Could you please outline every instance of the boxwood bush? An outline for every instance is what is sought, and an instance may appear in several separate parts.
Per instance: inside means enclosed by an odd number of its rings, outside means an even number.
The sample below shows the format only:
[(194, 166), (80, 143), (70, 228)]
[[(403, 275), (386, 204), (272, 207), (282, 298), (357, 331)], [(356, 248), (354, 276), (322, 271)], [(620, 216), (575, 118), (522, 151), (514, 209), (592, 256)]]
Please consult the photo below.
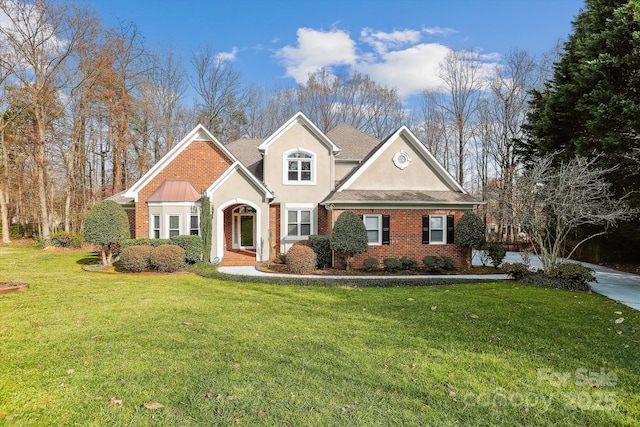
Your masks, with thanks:
[(427, 272), (434, 273), (441, 273), (445, 268), (445, 262), (442, 257), (438, 256), (429, 255), (424, 257), (422, 261), (424, 268)]
[(315, 252), (309, 246), (303, 245), (293, 245), (286, 254), (286, 264), (290, 272), (300, 274), (307, 274), (312, 272), (315, 270), (317, 261)]
[(154, 248), (150, 246), (130, 246), (120, 250), (120, 259), (118, 265), (122, 270), (130, 272), (141, 272), (150, 268), (150, 260), (151, 254)]
[(118, 246), (113, 252), (114, 255), (119, 255), (123, 249), (133, 246), (143, 246), (156, 247), (161, 245), (170, 243), (170, 239), (158, 239), (142, 238), (137, 239), (124, 239), (120, 242)]
[(364, 260), (364, 267), (366, 271), (371, 271), (377, 269), (379, 265), (379, 263), (378, 259), (373, 257), (369, 257)]
[(174, 236), (170, 238), (170, 243), (178, 246), (184, 249), (186, 261), (193, 264), (193, 263), (200, 262), (203, 258), (203, 241), (201, 237), (197, 235), (182, 235), (178, 236)]
[(400, 258), (400, 261), (402, 265), (402, 270), (407, 270), (414, 271), (418, 269), (418, 263), (416, 259), (412, 257), (408, 257), (404, 256)]
[(399, 259), (395, 258), (384, 258), (383, 261), (384, 269), (389, 272), (393, 273), (402, 268), (402, 263)]
[(164, 272), (174, 272), (179, 270), (183, 267), (185, 260), (185, 251), (181, 247), (169, 244), (164, 244), (157, 247), (153, 248), (150, 257), (151, 265), (159, 271)]
[(323, 268), (327, 267), (331, 265), (332, 252), (330, 242), (330, 237), (325, 235), (310, 235), (309, 238), (309, 246), (312, 248), (316, 255), (317, 263), (317, 268)]

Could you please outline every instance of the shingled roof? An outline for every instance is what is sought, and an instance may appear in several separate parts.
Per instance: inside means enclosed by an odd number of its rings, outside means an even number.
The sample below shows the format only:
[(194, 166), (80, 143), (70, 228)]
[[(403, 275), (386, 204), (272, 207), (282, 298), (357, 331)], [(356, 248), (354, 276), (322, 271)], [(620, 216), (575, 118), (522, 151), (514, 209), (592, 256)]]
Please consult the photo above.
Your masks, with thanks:
[(336, 191), (329, 195), (321, 204), (329, 204), (367, 203), (394, 203), (443, 204), (455, 204), (470, 205), (482, 203), (469, 194), (451, 191), (425, 191), (403, 190), (344, 190), (342, 191)]
[(231, 142), (226, 145), (226, 148), (260, 180), (264, 179), (263, 178), (262, 157), (257, 147), (265, 140), (261, 139), (242, 138), (238, 140)]
[(335, 157), (339, 160), (363, 160), (380, 142), (379, 140), (346, 123), (342, 123), (329, 131), (327, 135), (342, 151)]

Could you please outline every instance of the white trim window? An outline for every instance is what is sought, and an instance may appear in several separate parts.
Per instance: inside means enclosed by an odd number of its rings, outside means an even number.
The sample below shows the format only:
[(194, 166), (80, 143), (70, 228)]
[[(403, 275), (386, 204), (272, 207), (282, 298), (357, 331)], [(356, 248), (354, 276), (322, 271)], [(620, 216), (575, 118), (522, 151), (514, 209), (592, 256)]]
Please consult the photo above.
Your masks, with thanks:
[(190, 215), (189, 221), (189, 234), (192, 235), (196, 235), (196, 236), (200, 235), (200, 219), (199, 215)]
[(167, 231), (168, 233), (167, 238), (172, 238), (170, 237), (181, 235), (181, 214), (167, 214), (167, 225), (168, 223)]
[(283, 166), (283, 184), (307, 185), (311, 185), (315, 184), (315, 176), (316, 172), (315, 167), (315, 156), (313, 153), (299, 149), (295, 149), (295, 150), (284, 153)]
[(152, 223), (151, 238), (159, 239), (161, 236), (160, 219), (160, 215), (152, 215)]
[(308, 238), (313, 232), (313, 209), (286, 209), (286, 215), (287, 223), (286, 227), (287, 233), (287, 238), (295, 238), (299, 239)]
[(432, 244), (446, 244), (447, 216), (445, 215), (429, 215), (429, 242)]
[(365, 225), (367, 232), (367, 236), (369, 245), (382, 245), (382, 215), (376, 214), (378, 215), (363, 215), (363, 221)]

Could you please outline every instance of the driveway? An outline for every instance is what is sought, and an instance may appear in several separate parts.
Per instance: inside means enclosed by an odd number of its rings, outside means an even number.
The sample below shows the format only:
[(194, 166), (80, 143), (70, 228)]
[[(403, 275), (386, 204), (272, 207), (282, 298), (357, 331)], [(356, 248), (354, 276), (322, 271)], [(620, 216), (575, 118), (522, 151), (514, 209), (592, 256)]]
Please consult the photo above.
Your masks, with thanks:
[[(593, 264), (583, 262), (582, 264), (594, 270), (597, 282), (591, 282), (590, 285), (593, 291), (640, 311), (640, 275), (622, 272), (612, 269)], [(508, 252), (503, 262), (523, 262), (518, 252)], [(534, 255), (531, 256), (531, 267), (540, 268), (542, 267), (540, 260)], [(478, 259), (474, 258), (474, 264), (482, 264)]]

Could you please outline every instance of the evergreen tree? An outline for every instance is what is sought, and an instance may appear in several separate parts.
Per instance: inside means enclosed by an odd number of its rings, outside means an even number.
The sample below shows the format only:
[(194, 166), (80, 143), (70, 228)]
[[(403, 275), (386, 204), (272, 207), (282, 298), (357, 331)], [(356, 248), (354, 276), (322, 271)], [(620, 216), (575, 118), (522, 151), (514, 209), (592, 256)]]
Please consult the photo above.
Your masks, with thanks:
[[(586, 0), (585, 5), (573, 22), (573, 28), (559, 61), (555, 64), (552, 78), (541, 90), (533, 91), (528, 122), (524, 127), (526, 135), (524, 141), (518, 141), (518, 151), (525, 162), (531, 163), (537, 157), (558, 153), (554, 158), (557, 163), (566, 162), (577, 156), (591, 158), (599, 156), (595, 166), (609, 171), (605, 179), (610, 183), (613, 195), (619, 198), (629, 195), (628, 200), (632, 206), (640, 207), (640, 2), (633, 0)], [(624, 251), (634, 257), (632, 248), (640, 241), (640, 228), (637, 222), (620, 225), (609, 237), (609, 244), (613, 244), (617, 253)], [(589, 259), (597, 262), (602, 247), (584, 248), (594, 251)], [(590, 234), (593, 230), (579, 229), (578, 234)]]
[(344, 211), (338, 217), (334, 225), (330, 239), (330, 245), (332, 250), (345, 254), (345, 265), (347, 270), (350, 270), (350, 260), (355, 254), (364, 252), (368, 250), (368, 240), (366, 228), (361, 218), (352, 211)]
[(459, 220), (455, 230), (455, 241), (457, 245), (467, 248), (466, 260), (467, 262), (467, 267), (471, 267), (473, 250), (479, 248), (485, 244), (485, 232), (486, 232), (484, 223), (480, 217), (471, 211), (467, 211)]
[(103, 266), (111, 266), (111, 246), (120, 242), (124, 239), (130, 238), (129, 220), (125, 211), (116, 201), (106, 200), (98, 203), (88, 212), (85, 222), (84, 231), (84, 235), (85, 241), (99, 245), (101, 249), (100, 253), (101, 257), (100, 261)]
[(210, 200), (204, 191), (201, 196), (201, 206), (200, 229), (203, 245), (203, 260), (206, 262), (210, 262), (211, 251), (212, 247), (212, 216)]
[(618, 196), (640, 188), (640, 151), (640, 20), (640, 3), (633, 0), (586, 0), (586, 5), (573, 22), (573, 32), (564, 46), (564, 51), (559, 62), (555, 64), (552, 80), (548, 81), (542, 90), (534, 91), (526, 130), (527, 136), (518, 149), (526, 160), (559, 151), (558, 161), (571, 159), (577, 155), (589, 157), (595, 154), (606, 154), (600, 158), (598, 166), (608, 169), (615, 165), (619, 167), (608, 176)]

